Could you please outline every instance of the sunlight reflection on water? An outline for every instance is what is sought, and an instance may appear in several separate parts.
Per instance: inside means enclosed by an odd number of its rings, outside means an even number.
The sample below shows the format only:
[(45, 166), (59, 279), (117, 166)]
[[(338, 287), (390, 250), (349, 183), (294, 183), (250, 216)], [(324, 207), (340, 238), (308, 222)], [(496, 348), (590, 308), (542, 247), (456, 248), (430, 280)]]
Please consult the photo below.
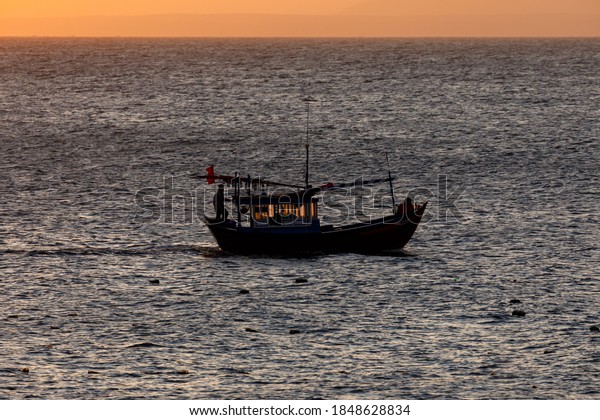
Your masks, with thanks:
[[(0, 138), (3, 143), (0, 257), (2, 277), (0, 344), (1, 398), (518, 398), (598, 398), (598, 334), (589, 330), (598, 323), (598, 283), (600, 262), (597, 201), (598, 123), (597, 115), (598, 40), (168, 40), (0, 40), (0, 109), (11, 109), (0, 119)], [(162, 188), (167, 177), (176, 176), (177, 188), (191, 192), (199, 186), (189, 175), (213, 163), (222, 171), (238, 170), (283, 181), (303, 178), (303, 87), (317, 98), (312, 131), (312, 180), (337, 182), (385, 174), (384, 150), (390, 152), (399, 197), (418, 187), (437, 191), (438, 175), (447, 175), (452, 187), (466, 188), (458, 204), (467, 217), (463, 222), (434, 220), (421, 226), (404, 252), (368, 256), (349, 254), (298, 258), (234, 257), (218, 251), (207, 229), (198, 222), (149, 223), (135, 205), (134, 194), (142, 188)], [(440, 212), (436, 196), (430, 212)], [(516, 309), (526, 312), (525, 317), (511, 316)]]

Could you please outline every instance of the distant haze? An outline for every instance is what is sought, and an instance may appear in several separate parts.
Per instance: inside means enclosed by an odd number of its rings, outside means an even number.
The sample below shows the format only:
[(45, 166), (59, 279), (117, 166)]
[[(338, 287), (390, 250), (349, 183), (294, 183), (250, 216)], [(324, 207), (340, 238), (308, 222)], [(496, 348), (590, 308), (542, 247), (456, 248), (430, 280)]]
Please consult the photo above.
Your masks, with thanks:
[(301, 1), (265, 0), (147, 0), (56, 0), (49, 2), (34, 0), (3, 0), (0, 4), (0, 36), (240, 36), (244, 37), (283, 36), (306, 37), (341, 36), (555, 36), (600, 36), (600, 0), (419, 0), (307, 0)]

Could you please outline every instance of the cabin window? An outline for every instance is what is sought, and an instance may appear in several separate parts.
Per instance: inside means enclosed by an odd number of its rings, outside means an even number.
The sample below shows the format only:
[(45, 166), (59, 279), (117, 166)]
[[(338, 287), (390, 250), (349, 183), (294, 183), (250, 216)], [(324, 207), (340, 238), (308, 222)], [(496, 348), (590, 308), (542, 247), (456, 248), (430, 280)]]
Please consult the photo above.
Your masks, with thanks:
[(280, 224), (288, 224), (292, 223), (296, 221), (298, 217), (298, 210), (295, 204), (284, 203), (280, 203), (279, 206), (275, 206), (275, 214), (274, 219)]
[(256, 205), (252, 206), (252, 216), (255, 221), (262, 222), (266, 222), (270, 220), (274, 220), (280, 224), (284, 224), (293, 223), (297, 221), (304, 223), (310, 223), (311, 218), (317, 218), (317, 202), (307, 202), (305, 203), (284, 203), (274, 204)]
[(293, 206), (290, 204), (280, 204), (280, 213), (284, 216), (288, 216), (293, 213)]
[(273, 207), (264, 205), (262, 206), (254, 206), (253, 209), (253, 215), (255, 220), (258, 221), (263, 221), (267, 220), (269, 212), (269, 207)]
[(305, 218), (306, 216), (306, 208), (304, 204), (298, 208), (298, 216), (301, 218)]

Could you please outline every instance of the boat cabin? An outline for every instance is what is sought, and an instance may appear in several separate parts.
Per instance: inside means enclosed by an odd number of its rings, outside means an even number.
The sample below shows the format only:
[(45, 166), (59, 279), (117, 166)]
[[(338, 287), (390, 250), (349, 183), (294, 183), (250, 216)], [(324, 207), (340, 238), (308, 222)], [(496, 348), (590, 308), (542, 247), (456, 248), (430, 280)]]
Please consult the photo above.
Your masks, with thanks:
[(256, 228), (267, 227), (319, 227), (318, 208), (318, 199), (311, 190), (307, 191), (303, 191), (269, 195), (265, 192), (248, 196), (242, 196), (233, 200), (238, 201), (240, 212), (252, 227)]

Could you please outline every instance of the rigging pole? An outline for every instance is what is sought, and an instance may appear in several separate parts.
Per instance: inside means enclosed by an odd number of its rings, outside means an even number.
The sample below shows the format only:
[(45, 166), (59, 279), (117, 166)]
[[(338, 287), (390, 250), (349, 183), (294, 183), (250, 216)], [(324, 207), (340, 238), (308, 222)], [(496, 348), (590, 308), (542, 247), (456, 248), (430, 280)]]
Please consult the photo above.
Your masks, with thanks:
[(389, 161), (388, 154), (386, 151), (385, 153), (388, 169), (388, 177), (392, 201), (393, 210), (395, 213), (395, 199), (393, 185), (392, 181), (393, 179), (391, 175), (390, 165)]
[(309, 96), (303, 99), (303, 101), (306, 102), (306, 110), (307, 114), (306, 127), (306, 142), (305, 146), (306, 150), (305, 184), (305, 188), (308, 189), (309, 187), (309, 146), (310, 148), (309, 141), (309, 131), (310, 109), (310, 102), (315, 102), (317, 101), (313, 98)]

